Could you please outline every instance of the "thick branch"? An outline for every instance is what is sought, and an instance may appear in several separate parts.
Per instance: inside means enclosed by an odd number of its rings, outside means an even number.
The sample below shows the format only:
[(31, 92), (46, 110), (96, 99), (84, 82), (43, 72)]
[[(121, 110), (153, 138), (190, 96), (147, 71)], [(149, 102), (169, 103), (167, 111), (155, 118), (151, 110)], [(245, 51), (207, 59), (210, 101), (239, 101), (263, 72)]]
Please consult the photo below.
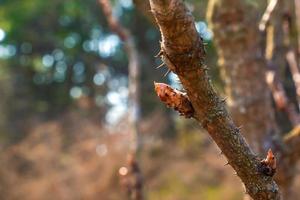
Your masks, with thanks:
[(150, 0), (150, 6), (158, 24), (162, 35), (161, 54), (163, 60), (173, 72), (177, 74), (185, 89), (195, 111), (194, 117), (208, 132), (217, 144), (227, 158), (229, 163), (234, 169), (245, 185), (247, 191), (252, 198), (256, 200), (269, 199), (280, 199), (278, 188), (272, 178), (261, 173), (258, 170), (261, 165), (260, 159), (254, 154), (227, 112), (225, 108), (224, 103), (218, 96), (211, 85), (207, 73), (207, 69), (203, 62), (205, 53), (203, 42), (199, 36), (194, 25), (194, 19), (181, 0)]
[(290, 158), (293, 162), (294, 164), (298, 159), (299, 161), (300, 155), (300, 125), (298, 125), (286, 135), (284, 139), (285, 141), (285, 142), (289, 148), (290, 152), (289, 157), (290, 155)]

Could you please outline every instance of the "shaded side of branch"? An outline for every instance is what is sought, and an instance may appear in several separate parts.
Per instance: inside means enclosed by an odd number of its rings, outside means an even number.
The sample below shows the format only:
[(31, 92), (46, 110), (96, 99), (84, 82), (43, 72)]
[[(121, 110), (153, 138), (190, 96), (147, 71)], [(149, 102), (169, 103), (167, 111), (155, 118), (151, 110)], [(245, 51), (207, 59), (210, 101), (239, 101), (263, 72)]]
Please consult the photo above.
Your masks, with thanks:
[(245, 185), (247, 192), (254, 199), (280, 199), (279, 189), (271, 177), (261, 173), (257, 170), (261, 164), (260, 160), (252, 151), (237, 127), (235, 126), (224, 105), (224, 101), (220, 99), (212, 87), (207, 72), (207, 68), (204, 64), (205, 51), (202, 39), (199, 36), (194, 25), (194, 19), (181, 0), (150, 0), (150, 5), (153, 13), (159, 26), (162, 37), (161, 48), (161, 58), (173, 72), (177, 74), (195, 111), (193, 116), (208, 132), (220, 148), (230, 164), (234, 169)]

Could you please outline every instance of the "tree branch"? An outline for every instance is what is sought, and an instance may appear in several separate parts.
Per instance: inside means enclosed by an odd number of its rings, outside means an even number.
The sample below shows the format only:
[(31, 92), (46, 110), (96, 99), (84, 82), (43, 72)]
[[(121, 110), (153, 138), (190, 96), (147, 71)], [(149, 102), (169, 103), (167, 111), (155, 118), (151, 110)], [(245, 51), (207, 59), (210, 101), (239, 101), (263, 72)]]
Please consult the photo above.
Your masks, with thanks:
[(279, 79), (275, 69), (269, 69), (266, 74), (266, 81), (272, 93), (273, 99), (278, 110), (285, 112), (293, 126), (294, 126), (298, 125), (300, 121), (298, 112), (297, 112), (296, 108), (289, 100), (284, 89), (283, 85)]
[(298, 33), (297, 37), (298, 43), (298, 50), (297, 48), (298, 52), (297, 52), (299, 55), (300, 51), (300, 9), (299, 11), (300, 7), (300, 0), (294, 0), (295, 10), (296, 18), (295, 16), (296, 23), (297, 35)]
[(128, 194), (132, 200), (143, 200), (142, 185), (142, 174), (139, 169), (138, 162), (136, 157), (140, 148), (139, 133), (140, 104), (139, 103), (139, 67), (139, 63), (138, 52), (137, 52), (133, 37), (129, 31), (119, 23), (117, 19), (113, 16), (112, 11), (111, 5), (109, 0), (98, 0), (103, 12), (107, 19), (109, 26), (120, 38), (124, 43), (125, 51), (128, 57), (128, 72), (129, 70), (128, 85), (129, 90), (128, 101), (129, 122), (130, 130), (130, 149), (131, 151), (128, 156), (131, 159), (128, 159), (127, 166), (129, 174), (125, 177), (129, 180), (133, 180), (133, 183), (129, 181), (124, 181), (129, 184), (127, 184)]
[(289, 152), (289, 156), (290, 158), (293, 162), (294, 164), (298, 159), (299, 161), (300, 155), (300, 125), (299, 125), (295, 127), (294, 128), (294, 129), (289, 132), (284, 138), (284, 140), (286, 144), (290, 151)]
[(224, 105), (224, 101), (220, 99), (212, 87), (207, 73), (207, 69), (204, 63), (205, 50), (202, 40), (197, 33), (192, 15), (187, 9), (181, 0), (150, 0), (150, 5), (155, 18), (160, 28), (162, 38), (160, 55), (162, 59), (173, 72), (177, 74), (195, 111), (193, 116), (208, 132), (217, 144), (227, 158), (228, 162), (234, 169), (245, 185), (248, 194), (255, 200), (270, 199), (280, 199), (280, 196), (278, 187), (271, 177), (261, 173), (259, 169), (261, 165), (260, 159), (254, 154), (227, 112)]
[(265, 31), (267, 24), (270, 20), (271, 15), (275, 8), (278, 2), (278, 0), (271, 0), (266, 9), (259, 23), (259, 30), (263, 32), (264, 31)]
[(131, 128), (134, 133), (131, 135), (133, 136), (132, 140), (132, 147), (133, 151), (137, 151), (139, 143), (137, 138), (138, 120), (140, 111), (139, 100), (139, 91), (138, 87), (139, 71), (139, 60), (138, 55), (133, 38), (128, 30), (119, 23), (117, 19), (113, 15), (111, 6), (109, 0), (98, 0), (99, 3), (106, 17), (111, 30), (115, 32), (120, 38), (124, 42), (125, 50), (127, 54), (129, 63), (128, 62), (129, 76), (129, 117), (130, 123), (132, 127)]

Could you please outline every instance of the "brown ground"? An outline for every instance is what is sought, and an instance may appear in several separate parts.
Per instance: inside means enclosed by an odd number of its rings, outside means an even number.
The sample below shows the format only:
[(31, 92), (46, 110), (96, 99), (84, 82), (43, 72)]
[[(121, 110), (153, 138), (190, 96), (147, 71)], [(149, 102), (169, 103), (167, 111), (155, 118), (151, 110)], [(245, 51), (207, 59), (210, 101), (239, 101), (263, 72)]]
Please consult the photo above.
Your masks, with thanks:
[[(2, 148), (0, 156), (0, 199), (11, 200), (75, 200), (79, 199), (116, 200), (124, 199), (124, 192), (119, 184), (118, 169), (125, 163), (126, 153), (128, 149), (128, 137), (126, 131), (116, 133), (100, 126), (95, 121), (73, 114), (64, 116), (60, 120), (37, 123), (33, 127), (26, 138), (17, 144)], [(148, 200), (197, 200), (201, 199), (210, 200), (234, 200), (242, 199), (243, 189), (238, 178), (234, 174), (230, 166), (223, 166), (227, 162), (205, 133), (201, 133), (193, 130), (184, 134), (180, 129), (177, 138), (169, 141), (163, 141), (147, 135), (144, 139), (145, 143), (142, 155), (142, 167), (145, 178), (145, 191)], [(300, 185), (299, 178), (296, 183)]]

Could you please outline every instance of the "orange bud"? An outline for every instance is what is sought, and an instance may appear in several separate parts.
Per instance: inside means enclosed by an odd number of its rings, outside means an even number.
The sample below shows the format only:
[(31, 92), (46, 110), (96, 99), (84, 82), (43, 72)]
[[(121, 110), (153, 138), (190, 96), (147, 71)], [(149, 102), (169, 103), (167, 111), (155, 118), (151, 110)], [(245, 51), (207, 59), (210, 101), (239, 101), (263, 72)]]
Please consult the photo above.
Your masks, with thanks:
[(186, 94), (178, 90), (174, 89), (170, 86), (166, 84), (162, 83), (158, 83), (154, 82), (155, 90), (158, 96), (161, 100), (163, 102), (169, 107), (170, 107), (174, 109), (179, 112), (179, 113), (187, 118), (189, 118), (193, 116), (194, 110), (191, 103), (188, 98)]
[(265, 161), (272, 169), (276, 169), (276, 159), (271, 149), (269, 149), (268, 152), (267, 156), (265, 160)]
[(273, 153), (271, 149), (269, 149), (267, 154), (266, 158), (261, 161), (261, 165), (259, 167), (259, 171), (268, 176), (273, 176), (275, 174), (276, 170), (276, 158)]

